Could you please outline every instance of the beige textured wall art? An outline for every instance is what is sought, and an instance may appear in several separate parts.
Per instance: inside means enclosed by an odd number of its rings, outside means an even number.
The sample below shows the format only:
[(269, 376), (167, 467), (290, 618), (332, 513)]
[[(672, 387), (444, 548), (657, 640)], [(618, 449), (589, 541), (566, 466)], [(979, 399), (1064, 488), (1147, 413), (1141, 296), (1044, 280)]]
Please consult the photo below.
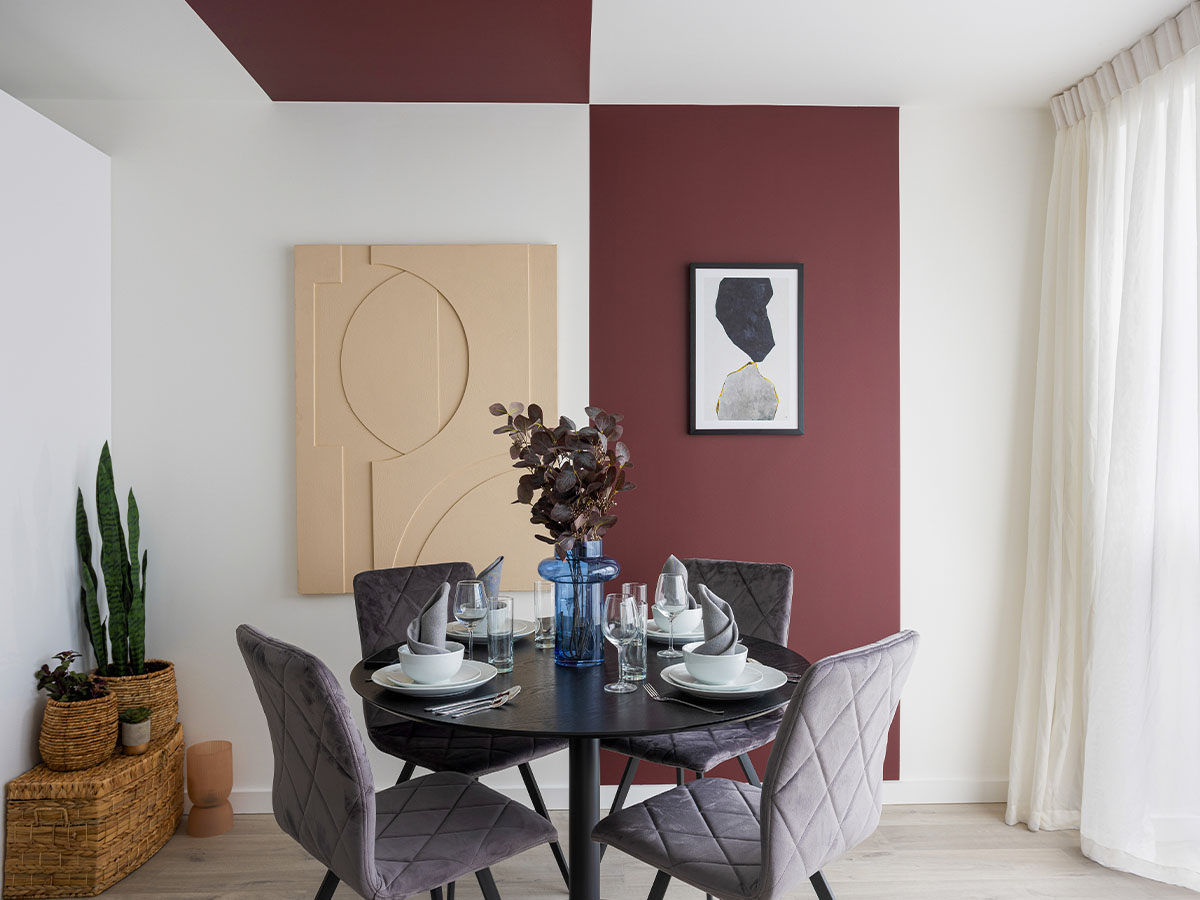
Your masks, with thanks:
[(359, 570), (464, 559), (478, 567), (504, 553), (503, 588), (528, 589), (546, 548), (532, 539), (527, 507), (513, 504), (515, 480), (505, 441), (491, 435), (490, 402), (536, 399), (549, 414), (557, 410), (556, 248), (552, 245), (461, 245), (434, 246), (296, 245), (295, 254), (296, 423), (298, 584), (300, 593), (347, 593)]

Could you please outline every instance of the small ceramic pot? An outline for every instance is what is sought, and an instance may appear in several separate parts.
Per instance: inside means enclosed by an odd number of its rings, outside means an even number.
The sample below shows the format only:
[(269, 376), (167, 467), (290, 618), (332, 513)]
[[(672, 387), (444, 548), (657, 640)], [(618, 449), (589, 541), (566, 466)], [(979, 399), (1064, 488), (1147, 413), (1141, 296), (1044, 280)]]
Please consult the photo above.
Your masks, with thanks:
[(127, 755), (139, 755), (145, 753), (150, 745), (152, 717), (142, 722), (132, 723), (120, 722), (120, 736), (123, 752)]

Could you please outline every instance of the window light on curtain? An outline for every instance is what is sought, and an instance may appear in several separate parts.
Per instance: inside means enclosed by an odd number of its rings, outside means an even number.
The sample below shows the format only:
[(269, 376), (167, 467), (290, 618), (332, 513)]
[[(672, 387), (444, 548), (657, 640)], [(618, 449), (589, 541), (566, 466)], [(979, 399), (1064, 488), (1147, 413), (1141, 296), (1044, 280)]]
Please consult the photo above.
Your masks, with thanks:
[(1007, 819), (1034, 829), (1080, 828), (1083, 853), (1105, 865), (1200, 890), (1200, 332), (1198, 324), (1198, 88), (1200, 69), (1200, 3), (1195, 3), (1052, 103), (1058, 129), (1046, 231), (1036, 389), (1028, 558)]

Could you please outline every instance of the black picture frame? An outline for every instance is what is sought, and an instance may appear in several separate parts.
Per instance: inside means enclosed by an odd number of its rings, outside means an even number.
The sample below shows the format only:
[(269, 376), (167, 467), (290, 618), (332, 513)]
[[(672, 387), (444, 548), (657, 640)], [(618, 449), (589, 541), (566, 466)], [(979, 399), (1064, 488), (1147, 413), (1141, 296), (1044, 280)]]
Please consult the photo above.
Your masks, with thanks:
[[(688, 267), (689, 291), (688, 434), (693, 435), (804, 435), (804, 265), (800, 263), (691, 263)], [(764, 270), (795, 273), (795, 314), (794, 372), (787, 372), (786, 385), (795, 387), (795, 411), (794, 422), (784, 423), (782, 427), (772, 427), (768, 425), (732, 427), (714, 426), (710, 420), (706, 423), (698, 419), (698, 367), (701, 354), (698, 348), (698, 317), (702, 312), (707, 318), (709, 310), (698, 310), (702, 299), (707, 305), (707, 299), (699, 297), (699, 277), (707, 270), (723, 270), (746, 271), (746, 278), (763, 277)], [(791, 297), (785, 297), (783, 302), (792, 303)], [(712, 331), (705, 322), (706, 335)], [(774, 293), (768, 302), (776, 300)], [(776, 396), (781, 396), (777, 387)]]

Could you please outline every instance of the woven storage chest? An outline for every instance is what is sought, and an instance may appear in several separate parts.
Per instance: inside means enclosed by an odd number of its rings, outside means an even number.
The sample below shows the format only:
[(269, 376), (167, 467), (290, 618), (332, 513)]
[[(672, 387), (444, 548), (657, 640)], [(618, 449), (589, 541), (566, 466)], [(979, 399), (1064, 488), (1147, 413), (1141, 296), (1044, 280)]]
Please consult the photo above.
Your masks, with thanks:
[(183, 814), (183, 726), (178, 724), (167, 735), (153, 742), (146, 754), (139, 756), (115, 756), (92, 768), (70, 772), (53, 772), (41, 765), (8, 783), (3, 898), (45, 898), (95, 896), (140, 866), (160, 848), (174, 832)]

